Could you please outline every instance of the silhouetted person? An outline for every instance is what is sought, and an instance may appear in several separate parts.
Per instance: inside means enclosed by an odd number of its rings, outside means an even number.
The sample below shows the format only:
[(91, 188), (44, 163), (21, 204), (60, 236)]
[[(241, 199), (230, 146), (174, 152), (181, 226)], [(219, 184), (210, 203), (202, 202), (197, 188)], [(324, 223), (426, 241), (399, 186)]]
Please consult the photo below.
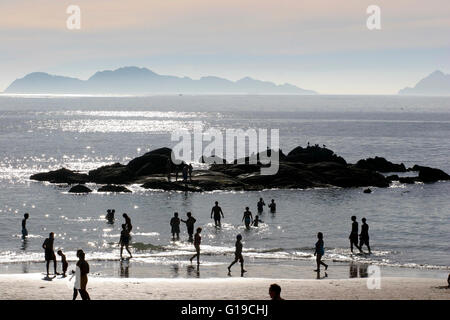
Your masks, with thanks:
[(131, 234), (132, 226), (130, 217), (125, 213), (123, 213), (123, 218), (125, 219), (125, 223), (129, 234), (131, 237)]
[(196, 256), (197, 260), (197, 263), (199, 266), (200, 262), (199, 263), (200, 252), (201, 236), (200, 234), (202, 230), (202, 228), (200, 227), (198, 227), (196, 233), (194, 237), (194, 245), (196, 252), (190, 259), (191, 264), (192, 262), (192, 261)]
[(365, 244), (367, 247), (369, 251), (369, 254), (371, 254), (371, 249), (369, 243), (369, 236), (368, 229), (369, 231), (369, 226), (366, 222), (366, 218), (362, 218), (362, 221), (361, 232), (359, 236), (360, 238), (360, 243), (359, 245), (361, 250), (362, 250), (362, 246)]
[(171, 227), (171, 231), (173, 238), (174, 241), (176, 235), (176, 239), (179, 240), (180, 226), (180, 220), (178, 217), (178, 212), (175, 212), (173, 218), (171, 218), (170, 223)]
[(111, 224), (114, 223), (115, 217), (114, 218), (115, 214), (115, 210), (113, 209), (108, 209), (107, 212), (106, 216), (106, 220)]
[(260, 199), (257, 204), (257, 209), (258, 213), (262, 213), (263, 212), (263, 208), (265, 205), (264, 200), (263, 202), (263, 198), (260, 198)]
[(188, 167), (185, 163), (182, 168), (183, 181), (186, 182), (188, 178)]
[(242, 237), (239, 233), (236, 238), (237, 238), (237, 240), (235, 244), (235, 257), (234, 261), (228, 266), (229, 275), (231, 272), (231, 268), (235, 263), (239, 261), (241, 265), (241, 274), (242, 276), (245, 271), (246, 273), (246, 270), (244, 270), (244, 260), (242, 254), (243, 246), (241, 241), (242, 239)]
[(29, 214), (27, 213), (24, 214), (24, 219), (22, 219), (22, 239), (24, 239), (28, 236), (28, 232), (26, 228), (26, 224), (28, 217), (29, 219)]
[(246, 207), (243, 216), (242, 221), (244, 221), (246, 229), (250, 230), (250, 225), (253, 221), (252, 213), (249, 211), (249, 207)]
[(270, 210), (271, 213), (275, 213), (276, 211), (276, 204), (274, 200), (275, 199), (272, 199), (270, 204), (267, 206), (271, 209)]
[(54, 265), (54, 274), (57, 275), (57, 263), (56, 258), (53, 247), (54, 245), (54, 234), (52, 231), (49, 235), (49, 238), (46, 238), (42, 246), (42, 247), (45, 251), (45, 258), (46, 264), (47, 278), (49, 275), (49, 267), (50, 261), (53, 261)]
[(171, 182), (171, 171), (172, 169), (171, 160), (168, 160), (166, 166), (167, 176), (168, 182)]
[(449, 289), (450, 287), (450, 273), (447, 280), (448, 284)]
[(352, 227), (351, 232), (349, 236), (351, 251), (353, 254), (353, 246), (354, 246), (359, 249), (360, 252), (363, 252), (362, 251), (358, 244), (358, 223), (356, 220), (356, 216), (352, 216), (351, 219), (353, 221), (352, 223)]
[(122, 224), (122, 229), (119, 242), (120, 248), (120, 258), (123, 259), (122, 256), (124, 246), (125, 247), (130, 256), (131, 259), (132, 257), (132, 255), (129, 249), (130, 235), (126, 224)]
[(324, 246), (323, 235), (320, 231), (317, 235), (318, 240), (315, 245), (315, 249), (314, 256), (316, 256), (317, 268), (317, 269), (313, 271), (320, 272), (320, 265), (324, 265), (325, 266), (325, 270), (327, 270), (328, 266), (327, 264), (326, 264), (322, 261), (321, 260), (324, 254)]
[(192, 164), (189, 164), (188, 166), (189, 180), (192, 181), (192, 178), (193, 168)]
[(77, 256), (79, 259), (76, 265), (76, 271), (72, 271), (72, 273), (75, 273), (75, 280), (73, 296), (73, 300), (76, 300), (79, 291), (82, 300), (90, 300), (90, 297), (87, 291), (87, 286), (88, 278), (87, 274), (89, 273), (89, 265), (85, 259), (85, 253), (81, 249), (77, 251)]
[(68, 263), (66, 259), (66, 257), (63, 253), (62, 250), (58, 250), (57, 253), (61, 258), (62, 268), (62, 276), (65, 277), (66, 277), (66, 273), (68, 268)]
[(194, 225), (196, 221), (197, 220), (193, 217), (192, 216), (191, 212), (187, 212), (187, 220), (180, 219), (182, 220), (180, 221), (185, 223), (187, 227), (187, 231), (189, 236), (189, 241), (191, 242), (193, 241)]
[(271, 284), (269, 288), (269, 294), (271, 298), (271, 300), (283, 300), (285, 299), (281, 298), (281, 287), (277, 284), (273, 283), (275, 284)]
[(221, 227), (221, 215), (223, 219), (225, 217), (221, 208), (218, 204), (218, 201), (216, 201), (214, 207), (212, 207), (211, 212), (211, 217), (212, 219), (214, 215), (214, 220), (216, 228), (217, 227)]
[(261, 220), (260, 220), (258, 215), (256, 215), (254, 220), (253, 221), (252, 225), (255, 227), (258, 227), (259, 225), (259, 223), (265, 223)]

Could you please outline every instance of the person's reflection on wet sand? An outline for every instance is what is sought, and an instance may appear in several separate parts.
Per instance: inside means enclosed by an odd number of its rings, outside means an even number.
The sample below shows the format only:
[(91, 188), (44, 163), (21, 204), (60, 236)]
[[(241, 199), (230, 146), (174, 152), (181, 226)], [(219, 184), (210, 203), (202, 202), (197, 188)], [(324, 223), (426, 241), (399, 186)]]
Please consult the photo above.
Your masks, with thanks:
[(196, 267), (193, 265), (188, 265), (187, 268), (187, 274), (188, 278), (192, 278), (197, 277), (195, 278), (200, 278), (200, 267), (198, 264)]
[(362, 278), (367, 278), (368, 276), (368, 264), (360, 264), (359, 267), (359, 277)]
[(27, 250), (28, 244), (28, 238), (24, 238), (23, 240), (22, 238), (21, 249), (23, 251)]
[(321, 278), (321, 272), (319, 271), (315, 273), (317, 273), (316, 279), (323, 279), (328, 277), (328, 276), (327, 272), (324, 272), (324, 274)]
[(127, 278), (129, 277), (129, 260), (120, 260), (120, 277)]
[(172, 267), (173, 273), (173, 277), (175, 278), (179, 277), (179, 265), (177, 264), (173, 264)]
[(356, 264), (352, 262), (351, 261), (349, 268), (349, 277), (352, 278), (357, 278), (358, 276), (358, 268)]
[(29, 264), (27, 263), (23, 263), (22, 266), (22, 272), (24, 273), (28, 273), (29, 271)]

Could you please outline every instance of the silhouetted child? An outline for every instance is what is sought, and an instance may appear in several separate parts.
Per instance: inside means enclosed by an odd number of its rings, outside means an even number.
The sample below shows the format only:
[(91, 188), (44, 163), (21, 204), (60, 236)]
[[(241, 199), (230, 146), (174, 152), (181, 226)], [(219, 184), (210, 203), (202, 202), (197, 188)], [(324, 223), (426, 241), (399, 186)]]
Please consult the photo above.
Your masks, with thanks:
[(369, 233), (368, 235), (369, 226), (366, 222), (366, 218), (362, 218), (362, 221), (361, 232), (359, 236), (360, 238), (360, 243), (359, 245), (361, 250), (364, 244), (366, 245), (369, 251), (369, 254), (371, 254), (371, 249), (369, 243)]
[(68, 268), (68, 263), (66, 259), (66, 257), (63, 253), (62, 250), (58, 250), (57, 253), (61, 258), (62, 268), (62, 276), (65, 277), (66, 277), (66, 273)]
[(175, 240), (175, 236), (176, 234), (176, 239), (179, 240), (180, 226), (180, 220), (178, 217), (178, 212), (176, 212), (175, 211), (174, 216), (170, 221), (171, 228), (171, 232), (173, 237), (173, 240)]
[(244, 221), (246, 228), (247, 229), (249, 230), (250, 229), (250, 225), (253, 220), (252, 214), (249, 210), (249, 207), (246, 207), (243, 216), (242, 221)]
[(26, 228), (26, 222), (29, 217), (29, 214), (27, 213), (24, 214), (24, 219), (22, 219), (22, 238), (24, 239), (28, 236), (28, 232)]
[(271, 209), (270, 210), (271, 213), (275, 213), (276, 211), (276, 204), (274, 200), (275, 199), (272, 199), (270, 204), (267, 206)]
[(129, 245), (130, 237), (128, 229), (126, 224), (122, 224), (122, 229), (119, 242), (120, 248), (120, 257), (122, 260), (123, 247), (125, 246), (126, 249), (130, 256), (131, 259), (132, 257), (132, 255), (129, 249)]
[(257, 203), (257, 207), (258, 213), (262, 213), (263, 211), (263, 206), (265, 206), (265, 204), (263, 200), (263, 198), (260, 198), (259, 202)]
[(244, 270), (244, 260), (242, 254), (243, 246), (241, 241), (242, 239), (242, 237), (239, 233), (236, 238), (237, 238), (237, 240), (235, 244), (235, 258), (233, 262), (228, 266), (228, 270), (230, 274), (231, 272), (231, 268), (235, 263), (239, 261), (241, 265), (241, 274), (242, 276), (245, 271), (246, 273), (246, 270)]
[(197, 264), (199, 265), (200, 264), (199, 260), (200, 254), (200, 250), (201, 238), (200, 234), (202, 230), (202, 228), (200, 227), (196, 229), (198, 230), (197, 231), (194, 237), (194, 245), (196, 252), (190, 259), (191, 264), (192, 262), (192, 261), (196, 256), (197, 260)]
[(281, 292), (281, 287), (277, 284), (273, 283), (275, 284), (271, 284), (269, 288), (269, 294), (271, 298), (271, 300), (285, 300), (280, 296)]
[(189, 241), (192, 242), (193, 240), (194, 225), (196, 221), (197, 220), (193, 217), (192, 216), (191, 212), (187, 212), (187, 220), (180, 219), (182, 220), (180, 221), (185, 223), (187, 227), (187, 231), (189, 236)]
[(352, 216), (351, 219), (353, 221), (352, 223), (352, 227), (351, 232), (349, 236), (351, 251), (353, 254), (353, 246), (354, 246), (359, 249), (360, 252), (363, 252), (362, 251), (358, 244), (358, 224), (356, 220), (356, 216)]
[(316, 256), (317, 268), (317, 269), (313, 271), (320, 272), (320, 265), (324, 265), (325, 266), (325, 270), (327, 270), (328, 266), (327, 264), (326, 264), (322, 261), (321, 260), (324, 254), (324, 246), (323, 235), (320, 231), (317, 235), (318, 240), (315, 245), (315, 249), (314, 256)]
[(256, 215), (254, 220), (252, 224), (254, 227), (258, 227), (259, 223), (265, 223), (261, 220), (260, 220), (258, 215)]
[(115, 216), (115, 210), (113, 209), (108, 209), (107, 212), (106, 217), (107, 221), (111, 224), (114, 223), (114, 218), (115, 220), (114, 214)]

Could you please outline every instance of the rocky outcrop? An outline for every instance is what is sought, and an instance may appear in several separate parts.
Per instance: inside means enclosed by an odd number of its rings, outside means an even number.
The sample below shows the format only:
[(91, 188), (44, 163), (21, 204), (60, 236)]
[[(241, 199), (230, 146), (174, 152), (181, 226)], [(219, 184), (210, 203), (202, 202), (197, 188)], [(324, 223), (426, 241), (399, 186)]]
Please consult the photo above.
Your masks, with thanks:
[(90, 181), (89, 176), (85, 174), (81, 174), (74, 171), (69, 170), (65, 168), (61, 168), (61, 169), (44, 173), (40, 173), (32, 175), (29, 179), (40, 181), (47, 181), (53, 183), (82, 184)]
[(406, 172), (406, 168), (404, 164), (403, 163), (399, 164), (396, 164), (389, 161), (382, 157), (374, 157), (376, 158), (371, 158), (363, 159), (358, 161), (355, 166), (359, 168), (371, 170), (381, 172)]
[(75, 185), (67, 192), (72, 193), (89, 193), (93, 191), (87, 187), (83, 185)]
[[(179, 171), (178, 177), (181, 178), (181, 169), (184, 164), (176, 165), (172, 162), (171, 157), (172, 150), (168, 148), (162, 148), (154, 150), (132, 160), (126, 165), (118, 163), (101, 167), (90, 171), (87, 175), (64, 169), (33, 175), (31, 179), (56, 183), (81, 184), (88, 182), (108, 185), (100, 187), (99, 192), (131, 192), (126, 188), (120, 185), (134, 183), (148, 189), (168, 190), (197, 192), (219, 190), (260, 190), (274, 188), (288, 189), (293, 188), (300, 189), (320, 187), (388, 187), (391, 181), (398, 181), (402, 183), (431, 182), (442, 180), (450, 180), (450, 176), (441, 170), (417, 165), (407, 170), (420, 172), (417, 177), (400, 177), (396, 174), (386, 177), (379, 172), (407, 171), (404, 165), (390, 162), (383, 158), (378, 157), (361, 160), (355, 165), (349, 164), (341, 157), (337, 156), (332, 150), (317, 145), (305, 147), (297, 147), (285, 156), (281, 150), (269, 152), (277, 152), (279, 156), (277, 173), (273, 175), (261, 175), (261, 170), (264, 166), (259, 161), (259, 154), (227, 163), (223, 163), (222, 159), (217, 158), (219, 163), (210, 165), (208, 169), (202, 170), (194, 170), (192, 178), (187, 181), (176, 180), (175, 171)], [(171, 180), (167, 181), (169, 167), (171, 172)]]
[(98, 189), (97, 192), (107, 192), (124, 193), (131, 193), (132, 191), (125, 187), (120, 185), (105, 185)]

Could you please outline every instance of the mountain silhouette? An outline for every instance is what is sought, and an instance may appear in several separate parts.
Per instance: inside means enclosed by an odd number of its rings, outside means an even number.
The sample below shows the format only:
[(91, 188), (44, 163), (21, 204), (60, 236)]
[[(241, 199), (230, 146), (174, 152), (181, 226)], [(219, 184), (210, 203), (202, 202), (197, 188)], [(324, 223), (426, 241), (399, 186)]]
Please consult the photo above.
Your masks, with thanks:
[(315, 91), (302, 89), (290, 84), (277, 85), (271, 82), (256, 80), (249, 77), (234, 81), (212, 76), (203, 77), (197, 80), (186, 77), (179, 77), (167, 75), (160, 75), (146, 68), (132, 67), (125, 67), (114, 70), (98, 71), (86, 81), (75, 78), (53, 75), (41, 72), (34, 72), (12, 82), (4, 93), (54, 94), (142, 94), (165, 93), (216, 93), (263, 94), (316, 94)]
[(404, 95), (425, 95), (446, 96), (450, 96), (450, 75), (437, 70), (418, 82), (413, 88), (407, 87), (399, 91), (399, 94)]

